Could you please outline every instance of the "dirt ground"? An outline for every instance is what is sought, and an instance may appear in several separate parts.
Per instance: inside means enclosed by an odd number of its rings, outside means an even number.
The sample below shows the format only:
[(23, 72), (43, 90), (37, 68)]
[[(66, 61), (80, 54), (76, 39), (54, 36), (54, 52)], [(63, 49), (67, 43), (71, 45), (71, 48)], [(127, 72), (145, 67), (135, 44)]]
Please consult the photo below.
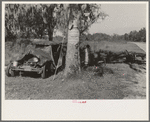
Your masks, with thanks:
[(52, 100), (61, 99), (145, 99), (146, 97), (146, 70), (145, 65), (141, 65), (141, 66), (135, 64), (135, 65), (139, 70), (134, 70), (130, 68), (128, 64), (124, 64), (123, 63), (119, 64), (108, 64), (104, 67), (103, 68), (104, 72), (103, 76), (99, 76), (98, 74), (95, 74), (94, 69), (96, 67), (90, 67), (82, 72), (81, 74), (73, 76), (69, 78), (65, 79), (63, 79), (63, 72), (59, 72), (55, 78), (55, 80), (53, 80), (53, 76), (43, 80), (38, 75), (32, 74), (27, 74), (23, 77), (19, 76), (15, 77), (9, 77), (5, 76), (5, 98), (8, 99), (22, 99), (26, 100), (31, 99), (48, 99)]

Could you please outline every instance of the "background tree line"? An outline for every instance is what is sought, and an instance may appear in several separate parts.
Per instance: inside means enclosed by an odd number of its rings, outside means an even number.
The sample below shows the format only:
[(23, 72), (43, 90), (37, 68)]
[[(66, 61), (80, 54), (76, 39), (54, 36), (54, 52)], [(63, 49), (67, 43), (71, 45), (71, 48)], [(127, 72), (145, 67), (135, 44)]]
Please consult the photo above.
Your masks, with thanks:
[(80, 41), (85, 41), (83, 40), (90, 41), (117, 41), (121, 40), (119, 41), (123, 40), (128, 41), (143, 42), (146, 42), (146, 30), (147, 29), (143, 28), (138, 31), (135, 30), (130, 32), (131, 33), (125, 33), (124, 35), (120, 35), (116, 34), (110, 35), (103, 33), (87, 34), (86, 36), (85, 34), (81, 35), (80, 39), (82, 40)]
[(142, 42), (146, 42), (146, 30), (147, 29), (143, 28), (138, 31), (135, 30), (130, 32), (131, 33), (125, 33), (123, 36), (125, 40), (130, 41)]

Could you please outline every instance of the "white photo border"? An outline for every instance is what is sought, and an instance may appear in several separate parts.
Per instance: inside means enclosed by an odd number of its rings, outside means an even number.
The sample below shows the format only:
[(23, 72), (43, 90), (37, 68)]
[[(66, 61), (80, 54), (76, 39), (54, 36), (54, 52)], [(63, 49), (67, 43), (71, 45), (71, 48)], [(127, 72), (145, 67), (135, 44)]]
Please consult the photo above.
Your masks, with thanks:
[[(54, 1), (49, 2), (41, 1), (26, 2), (22, 1), (2, 1), (2, 32), (1, 30), (2, 36), (2, 42), (1, 52), (2, 56), (1, 57), (2, 61), (1, 70), (2, 71), (1, 76), (1, 81), (2, 95), (1, 99), (2, 105), (1, 103), (2, 113), (1, 111), (2, 116), (1, 117), (2, 121), (5, 120), (33, 120), (43, 121), (52, 120), (100, 120), (98, 121), (105, 120), (149, 120), (149, 74), (149, 21), (149, 2), (143, 1), (136, 2), (132, 1), (125, 1), (121, 2), (109, 1), (110, 2), (103, 1), (97, 2), (99, 1), (93, 1), (97, 3), (110, 4), (146, 4), (147, 9), (146, 28), (146, 33), (147, 37), (146, 40), (147, 48), (146, 46), (147, 69), (146, 74), (147, 72), (147, 80), (146, 87), (147, 85), (146, 94), (146, 99), (140, 100), (85, 100), (88, 102), (85, 104), (76, 104), (72, 103), (72, 100), (5, 100), (5, 73), (4, 69), (5, 69), (4, 65), (5, 59), (5, 33), (3, 33), (5, 28), (5, 8), (5, 4), (10, 3), (23, 3), (27, 4), (28, 3), (32, 4), (31, 3), (35, 4), (35, 2), (38, 3), (60, 3), (58, 2), (65, 3), (85, 3), (85, 1), (80, 1), (82, 2), (76, 1), (72, 2), (68, 1), (62, 2), (64, 1), (58, 1), (54, 2)], [(93, 2), (88, 1), (88, 3), (93, 3)]]

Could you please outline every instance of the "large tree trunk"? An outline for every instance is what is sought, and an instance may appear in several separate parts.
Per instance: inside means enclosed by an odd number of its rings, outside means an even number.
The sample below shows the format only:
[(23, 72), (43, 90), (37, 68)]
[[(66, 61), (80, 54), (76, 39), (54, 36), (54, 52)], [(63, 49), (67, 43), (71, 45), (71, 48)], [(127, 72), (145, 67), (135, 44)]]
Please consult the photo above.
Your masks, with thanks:
[(77, 27), (78, 19), (79, 18), (75, 19), (73, 23), (72, 28), (71, 30), (68, 30), (68, 39), (67, 48), (66, 61), (66, 65), (64, 75), (67, 76), (71, 74), (79, 73), (80, 71), (80, 65), (79, 50), (79, 31)]

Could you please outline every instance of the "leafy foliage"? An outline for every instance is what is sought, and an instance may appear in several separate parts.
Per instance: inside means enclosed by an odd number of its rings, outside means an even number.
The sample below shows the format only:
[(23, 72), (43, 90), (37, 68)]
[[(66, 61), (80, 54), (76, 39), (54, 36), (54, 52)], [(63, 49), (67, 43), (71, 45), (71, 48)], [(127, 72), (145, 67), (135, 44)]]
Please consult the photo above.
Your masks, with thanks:
[(98, 18), (104, 19), (107, 15), (100, 10), (100, 5), (98, 4), (6, 4), (5, 9), (5, 34), (6, 40), (11, 38), (44, 38), (44, 34), (49, 36), (49, 40), (53, 40), (53, 33), (57, 30), (61, 31), (65, 35), (66, 35), (69, 23), (70, 22), (71, 23), (78, 15), (79, 19), (78, 26), (80, 33), (82, 33), (87, 30), (89, 26), (96, 22)]
[[(62, 31), (67, 31), (63, 29), (68, 28), (68, 26), (69, 25), (73, 24), (73, 20), (77, 18), (79, 19), (78, 24), (79, 25), (77, 25), (80, 32), (80, 34), (81, 34), (89, 28), (89, 26), (90, 26), (94, 23), (99, 19), (104, 19), (107, 15), (108, 17), (108, 15), (101, 11), (101, 6), (98, 4), (61, 4), (59, 9), (57, 9), (57, 13), (56, 13), (58, 21), (57, 19), (57, 28), (58, 28)], [(70, 27), (69, 27), (70, 30), (72, 28)]]
[(143, 28), (141, 29), (137, 32), (138, 31), (131, 31), (131, 32), (127, 34), (127, 33), (123, 35), (125, 40), (130, 41), (144, 42), (146, 42), (146, 30), (147, 29)]
[(132, 31), (129, 33), (128, 34), (126, 33), (123, 35), (113, 34), (115, 35), (110, 35), (103, 33), (94, 33), (93, 35), (89, 34), (85, 35), (86, 34), (82, 34), (80, 37), (80, 40), (81, 42), (86, 41), (97, 41), (95, 42), (104, 41), (124, 41), (122, 40), (127, 41), (133, 41), (142, 42), (146, 42), (146, 30), (147, 29), (143, 28), (138, 31)]
[(5, 37), (11, 38), (13, 36), (17, 38), (19, 37), (26, 38), (42, 38), (44, 33), (44, 30), (47, 30), (50, 40), (53, 36), (53, 31), (56, 24), (55, 18), (53, 14), (55, 6), (57, 5), (53, 4), (48, 4), (50, 5), (44, 4), (6, 4), (5, 11)]

